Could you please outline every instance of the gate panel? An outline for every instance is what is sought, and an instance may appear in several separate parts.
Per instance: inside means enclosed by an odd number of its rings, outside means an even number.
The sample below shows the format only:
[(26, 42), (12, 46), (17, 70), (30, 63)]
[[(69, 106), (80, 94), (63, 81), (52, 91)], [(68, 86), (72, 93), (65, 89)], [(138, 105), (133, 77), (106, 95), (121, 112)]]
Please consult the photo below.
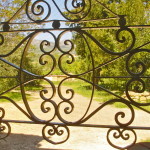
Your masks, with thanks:
[[(3, 107), (0, 107), (0, 127), (1, 139), (4, 139), (10, 135), (11, 131), (10, 123), (43, 124), (42, 135), (45, 140), (53, 144), (60, 144), (66, 142), (70, 136), (70, 127), (79, 127), (102, 128), (108, 129), (106, 139), (111, 146), (117, 149), (127, 149), (133, 146), (137, 142), (137, 138), (136, 130), (150, 130), (149, 123), (142, 126), (138, 126), (135, 119), (138, 111), (145, 112), (148, 117), (150, 112), (149, 73), (150, 68), (149, 64), (150, 52), (149, 46), (150, 42), (138, 43), (140, 36), (135, 34), (137, 30), (144, 30), (148, 31), (150, 25), (127, 25), (126, 16), (117, 14), (104, 4), (97, 0), (92, 1), (90, 0), (64, 0), (61, 4), (57, 1), (53, 0), (27, 0), (13, 16), (6, 21), (1, 21), (0, 42), (0, 64), (2, 69), (0, 78), (1, 85), (10, 79), (11, 83), (7, 88), (0, 89), (0, 99), (9, 101), (21, 112), (29, 119), (27, 120), (17, 120), (17, 118), (11, 119), (5, 119), (5, 111)], [(38, 85), (40, 89), (37, 97), (42, 100), (39, 104), (39, 113), (34, 112), (30, 103), (29, 94), (33, 94), (28, 89), (29, 84)], [(82, 107), (79, 105), (83, 105), (78, 98), (77, 90), (70, 85), (78, 83), (87, 88), (87, 93), (90, 95)], [(19, 90), (24, 106), (19, 105), (13, 98), (8, 96), (7, 93)], [(103, 8), (108, 14), (93, 19), (91, 14), (95, 12), (93, 7)], [(108, 116), (111, 123), (103, 122), (103, 117), (101, 113), (103, 110), (111, 113), (109, 109), (112, 109), (112, 116)], [(20, 38), (16, 40), (16, 45), (12, 49), (11, 44), (7, 44), (10, 36), (15, 39), (19, 34)], [(93, 119), (96, 115), (100, 115), (100, 122), (95, 124)], [(102, 95), (106, 95), (109, 99), (101, 100)], [(111, 33), (110, 38), (106, 33)], [(19, 59), (14, 60), (19, 54)], [(115, 44), (110, 43), (113, 39)], [(99, 92), (98, 98), (95, 93)], [(101, 101), (96, 103), (95, 99)], [(120, 108), (116, 109), (118, 103)], [(43, 88), (39, 84), (44, 84)], [(119, 89), (114, 89), (115, 85)], [(19, 19), (15, 22), (17, 16)], [(150, 118), (147, 118), (148, 123)], [(76, 69), (80, 66), (80, 69)]]

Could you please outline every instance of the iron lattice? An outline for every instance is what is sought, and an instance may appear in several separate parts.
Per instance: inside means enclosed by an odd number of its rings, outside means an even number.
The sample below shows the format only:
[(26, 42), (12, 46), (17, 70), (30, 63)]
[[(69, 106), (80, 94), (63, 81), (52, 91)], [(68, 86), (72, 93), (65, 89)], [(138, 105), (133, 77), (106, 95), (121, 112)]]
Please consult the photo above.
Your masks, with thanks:
[[(150, 26), (148, 25), (127, 26), (125, 16), (116, 14), (99, 1), (95, 0), (100, 7), (103, 7), (115, 17), (90, 20), (85, 19), (91, 11), (93, 2), (90, 0), (82, 0), (80, 1), (72, 0), (72, 9), (77, 11), (75, 12), (71, 11), (68, 6), (68, 1), (64, 0), (64, 4), (65, 12), (61, 10), (61, 9), (55, 0), (50, 0), (53, 4), (64, 19), (65, 20), (49, 20), (51, 13), (51, 5), (48, 1), (42, 0), (37, 0), (31, 3), (31, 0), (27, 0), (19, 10), (6, 22), (1, 22), (2, 30), (0, 31), (1, 47), (5, 42), (5, 33), (27, 33), (21, 42), (14, 48), (6, 54), (0, 54), (0, 61), (18, 70), (18, 75), (14, 77), (18, 82), (19, 84), (12, 88), (0, 93), (0, 99), (6, 99), (11, 102), (25, 115), (31, 120), (29, 121), (25, 121), (5, 120), (5, 109), (0, 108), (1, 113), (0, 120), (1, 125), (0, 128), (0, 134), (7, 130), (7, 133), (0, 139), (3, 139), (10, 135), (11, 129), (10, 123), (44, 124), (42, 132), (43, 138), (49, 142), (55, 144), (60, 144), (66, 142), (70, 135), (69, 126), (89, 127), (108, 128), (107, 136), (107, 140), (110, 145), (118, 149), (123, 149), (131, 147), (136, 143), (137, 137), (135, 129), (144, 130), (150, 130), (150, 127), (131, 126), (135, 118), (135, 110), (133, 106), (138, 108), (142, 111), (149, 113), (144, 107), (150, 105), (147, 101), (143, 103), (135, 101), (131, 96), (129, 90), (130, 85), (135, 81), (143, 86), (141, 90), (137, 85), (136, 92), (138, 93), (142, 93), (146, 90), (145, 86), (148, 84), (142, 79), (149, 79), (150, 77), (144, 75), (149, 66), (147, 66), (142, 62), (136, 62), (136, 68), (141, 67), (141, 71), (133, 72), (130, 68), (130, 62), (132, 57), (141, 52), (145, 52), (149, 53), (150, 49), (142, 48), (150, 43), (150, 41), (140, 46), (135, 48), (136, 37), (133, 28), (149, 28)], [(66, 99), (62, 92), (62, 84), (69, 79), (79, 79), (92, 85), (90, 102), (85, 112), (81, 118), (76, 121), (69, 121), (63, 117), (60, 110), (62, 105), (66, 104), (67, 105), (64, 109), (64, 113), (68, 115), (72, 113), (74, 109), (74, 105), (72, 100), (75, 94), (73, 89), (67, 89), (67, 92), (72, 95)], [(67, 51), (62, 48), (61, 41), (61, 37), (68, 32), (75, 32), (82, 36), (89, 50), (91, 63), (91, 69), (79, 74), (68, 73), (63, 67), (63, 62), (62, 60), (64, 56), (69, 56), (71, 61), (67, 60), (68, 65), (73, 63), (76, 59), (72, 52), (75, 48), (75, 42), (67, 39), (64, 41), (64, 45), (69, 45), (70, 47)], [(49, 72), (43, 75), (34, 74), (24, 68), (25, 54), (35, 37), (41, 33), (46, 33), (50, 34), (54, 41), (54, 47), (49, 51), (45, 51), (45, 46), (49, 46), (50, 42), (47, 40), (43, 40), (40, 44), (41, 55), (39, 59), (39, 64), (44, 66), (47, 63), (42, 60), (44, 56), (50, 57), (52, 61), (52, 65)], [(49, 90), (40, 90), (40, 96), (43, 101), (41, 104), (41, 109), (43, 113), (48, 113), (51, 109), (44, 106), (49, 102), (53, 107), (55, 113), (46, 120), (42, 120), (35, 115), (29, 105), (25, 91), (25, 85), (37, 79), (44, 80), (50, 85), (52, 93), (48, 99), (45, 95)], [(131, 116), (128, 122), (122, 123), (119, 118), (123, 118), (127, 115), (123, 112), (116, 113), (115, 118), (116, 125), (102, 125), (86, 124), (86, 121), (93, 117), (98, 112), (107, 105), (117, 102), (123, 103), (131, 111)], [(124, 44), (126, 41), (125, 37), (120, 38), (120, 34), (125, 31), (131, 36), (131, 44), (124, 50), (119, 53), (107, 48), (98, 40), (87, 31), (94, 30), (102, 30), (104, 29), (113, 29), (117, 30), (116, 37), (117, 42)], [(110, 77), (96, 76), (95, 71), (123, 57), (127, 57), (125, 61), (126, 68), (124, 68), (129, 75), (130, 76), (122, 76)], [(111, 78), (115, 79), (124, 78), (128, 80), (125, 86), (125, 92), (126, 98), (121, 97), (112, 91), (103, 87), (100, 85), (96, 84), (95, 79), (99, 78)], [(95, 88), (96, 87), (116, 97), (103, 103), (89, 114), (89, 110), (93, 99)], [(92, 48), (89, 44), (87, 38), (92, 41), (108, 55), (113, 55), (114, 58), (101, 64), (95, 64)], [(22, 109), (14, 100), (2, 95), (19, 87), (26, 110)], [(48, 76), (56, 69), (56, 64), (66, 77), (59, 83), (57, 89), (54, 83), (46, 78)], [(118, 20), (118, 26), (99, 26), (93, 27), (81, 26), (86, 22), (105, 21), (103, 20)], [(26, 45), (21, 55), (20, 66), (18, 66), (10, 62), (6, 58), (15, 53), (22, 45)], [(30, 24), (42, 25), (43, 24), (50, 23), (50, 28), (23, 29), (19, 30), (11, 28), (11, 25)], [(116, 139), (121, 138), (124, 140), (130, 140), (130, 135), (124, 132), (130, 132), (134, 137), (133, 142), (123, 147), (112, 142), (110, 138), (110, 134), (114, 133), (112, 137)], [(31, 22), (13, 22), (16, 16), (25, 9), (25, 15)], [(57, 142), (53, 141), (45, 134), (47, 128), (49, 128), (48, 132), (49, 136), (57, 135), (62, 136), (66, 132), (67, 134), (64, 140)], [(53, 100), (55, 97), (57, 91), (61, 100), (58, 104)], [(57, 60), (52, 52), (58, 50), (61, 54)], [(92, 80), (81, 77), (89, 73), (92, 73)], [(24, 74), (30, 75), (30, 79), (26, 81), (24, 78)], [(70, 24), (70, 26), (61, 27), (62, 23)], [(59, 119), (58, 123), (53, 121), (56, 116)], [(53, 33), (53, 31), (60, 31), (58, 36)], [(11, 78), (7, 76), (2, 76), (1, 78)], [(70, 16), (66, 15), (66, 12), (71, 15)], [(45, 5), (44, 7), (41, 3)]]

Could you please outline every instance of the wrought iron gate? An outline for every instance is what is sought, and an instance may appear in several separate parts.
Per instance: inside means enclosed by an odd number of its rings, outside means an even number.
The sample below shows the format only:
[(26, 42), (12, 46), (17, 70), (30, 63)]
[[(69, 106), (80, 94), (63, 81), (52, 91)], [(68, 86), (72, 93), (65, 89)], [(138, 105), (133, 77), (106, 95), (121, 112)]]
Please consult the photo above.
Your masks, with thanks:
[[(133, 65), (131, 59), (137, 55), (143, 53), (150, 54), (150, 49), (144, 47), (149, 46), (150, 42), (147, 42), (137, 47), (135, 45), (137, 38), (134, 32), (134, 29), (141, 30), (145, 28), (150, 28), (150, 25), (142, 25), (126, 26), (126, 17), (123, 15), (119, 15), (115, 13), (98, 0), (70, 0), (64, 0), (63, 4), (65, 11), (62, 10), (62, 4), (60, 7), (57, 1), (53, 0), (49, 1), (43, 0), (34, 0), (36, 1), (27, 0), (17, 12), (7, 21), (1, 23), (2, 30), (0, 32), (0, 46), (2, 47), (5, 43), (7, 38), (5, 34), (18, 33), (16, 34), (24, 33), (23, 39), (20, 40), (13, 49), (6, 53), (3, 49), (0, 49), (0, 64), (5, 64), (17, 70), (18, 74), (13, 77), (11, 75), (7, 76), (1, 76), (0, 79), (14, 78), (18, 84), (6, 90), (0, 89), (0, 99), (6, 99), (12, 103), (25, 115), (30, 119), (30, 121), (18, 120), (20, 121), (12, 120), (5, 120), (5, 111), (1, 106), (0, 109), (1, 114), (0, 117), (0, 127), (1, 139), (3, 139), (10, 135), (11, 129), (10, 123), (44, 124), (43, 130), (41, 131), (44, 139), (53, 144), (60, 144), (66, 142), (70, 136), (70, 132), (69, 128), (70, 126), (102, 128), (108, 128), (107, 136), (107, 140), (110, 145), (118, 149), (125, 149), (134, 145), (137, 140), (137, 136), (135, 130), (150, 130), (150, 127), (146, 126), (132, 126), (133, 120), (134, 122), (136, 111), (135, 113), (136, 108), (149, 114), (150, 111), (146, 109), (150, 104), (148, 98), (143, 102), (135, 100), (131, 94), (132, 87), (138, 95), (148, 90), (149, 75), (145, 74), (150, 67), (148, 64), (141, 61), (136, 61)], [(85, 113), (78, 119), (71, 122), (62, 115), (70, 115), (74, 110), (73, 98), (75, 94), (74, 89), (67, 89), (65, 94), (70, 94), (70, 96), (66, 98), (62, 90), (63, 83), (70, 79), (74, 83), (73, 79), (76, 80), (80, 80), (91, 85), (91, 97), (88, 105), (85, 109)], [(40, 51), (39, 64), (44, 67), (48, 62), (44, 61), (44, 57), (48, 57), (51, 58), (49, 72), (43, 75), (35, 74), (28, 70), (24, 64), (28, 50), (34, 39), (41, 33), (46, 33), (50, 35), (51, 39), (42, 40), (39, 47)], [(47, 97), (45, 96), (49, 91), (45, 89), (40, 91), (40, 96), (43, 101), (41, 104), (41, 111), (44, 113), (52, 112), (48, 119), (42, 120), (35, 115), (30, 107), (26, 94), (25, 86), (29, 83), (36, 80), (43, 80), (48, 83), (51, 88), (51, 96)], [(89, 68), (87, 70), (77, 74), (65, 70), (63, 63), (70, 65), (77, 61), (81, 60), (78, 57), (75, 51), (76, 47), (76, 41), (72, 40), (74, 38), (64, 40), (62, 44), (62, 37), (66, 34), (65, 38), (67, 38), (68, 33), (73, 33), (73, 36), (79, 35), (88, 49), (88, 53), (90, 64)], [(121, 103), (125, 105), (131, 113), (128, 121), (122, 123), (121, 118), (127, 117), (126, 112), (120, 111), (122, 108), (118, 109), (119, 112), (115, 114), (114, 119), (116, 125), (111, 125), (93, 124), (85, 123), (101, 110), (102, 108), (115, 103)], [(115, 30), (114, 34), (116, 37), (116, 42), (128, 45), (127, 48), (121, 51), (117, 51), (112, 48), (108, 49), (105, 42), (99, 41), (92, 33), (93, 29), (97, 31), (108, 30)], [(96, 71), (125, 57), (123, 70), (129, 75), (115, 76), (104, 76), (100, 71), (100, 76), (97, 76)], [(101, 84), (97, 84), (97, 79), (113, 79), (117, 82), (121, 79), (126, 79), (123, 89), (125, 90), (124, 96), (120, 95)], [(104, 92), (115, 97), (106, 101), (90, 112), (90, 110), (93, 100), (94, 93), (98, 89)], [(91, 12), (94, 3), (100, 7), (102, 7), (110, 13), (112, 17), (85, 19)], [(96, 64), (95, 59), (95, 53), (89, 42), (89, 38), (105, 55), (109, 55), (111, 59), (99, 64)], [(21, 107), (12, 99), (4, 95), (5, 94), (19, 87), (26, 110)], [(50, 76), (56, 68), (60, 69), (62, 73), (66, 76), (63, 80), (58, 83), (58, 89), (52, 80), (46, 77)], [(20, 64), (18, 65), (9, 61), (7, 58), (15, 53), (21, 46), (24, 46), (21, 54), (20, 55)], [(123, 147), (120, 145), (116, 145), (111, 138), (117, 139), (121, 138), (126, 141), (130, 140), (130, 134), (135, 137), (130, 144)], [(29, 22), (13, 22), (13, 21), (21, 11), (25, 11), (24, 16), (31, 21)], [(53, 13), (51, 4), (52, 2), (53, 6), (64, 19), (64, 20), (57, 19), (57, 20), (49, 19)], [(96, 22), (118, 20), (118, 26), (105, 26), (101, 26)], [(50, 137), (56, 135), (61, 136), (65, 133), (67, 133), (64, 139), (60, 141), (52, 141)], [(126, 32), (130, 37), (130, 44), (125, 42), (128, 40), (121, 34)], [(34, 25), (27, 29), (18, 29), (20, 25)], [(55, 99), (55, 95), (57, 92), (61, 101), (57, 103)], [(59, 56), (57, 59), (54, 54), (55, 50), (59, 52)], [(49, 28), (40, 28), (44, 24), (49, 24)], [(64, 62), (63, 58), (67, 56), (68, 61)], [(47, 102), (51, 104), (51, 108), (46, 106)], [(88, 74), (90, 74), (90, 78), (84, 77)], [(55, 118), (59, 120), (58, 122), (54, 122)], [(44, 49), (48, 46), (50, 50)], [(60, 31), (57, 34), (53, 31)], [(147, 61), (148, 62), (150, 58), (148, 56)], [(52, 39), (54, 43), (50, 43)], [(136, 68), (132, 69), (131, 70), (132, 66)], [(9, 70), (6, 69), (8, 73), (9, 75)], [(44, 37), (40, 37), (41, 40)]]

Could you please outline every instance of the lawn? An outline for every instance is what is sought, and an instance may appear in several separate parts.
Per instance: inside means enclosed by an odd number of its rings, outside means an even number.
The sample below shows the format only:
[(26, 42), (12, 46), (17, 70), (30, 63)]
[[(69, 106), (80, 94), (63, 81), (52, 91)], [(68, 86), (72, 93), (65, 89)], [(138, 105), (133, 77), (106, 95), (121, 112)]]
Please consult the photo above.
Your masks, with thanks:
[[(9, 93), (2, 95), (5, 96), (9, 98), (10, 98), (15, 101), (19, 101), (22, 100), (22, 96), (20, 92), (9, 92)], [(8, 100), (6, 99), (0, 99), (0, 102), (8, 102)]]
[[(64, 82), (63, 85), (64, 86), (66, 86), (72, 88), (75, 92), (76, 93), (77, 93), (83, 96), (90, 98), (92, 93), (92, 89), (91, 85), (88, 85), (90, 84), (83, 82), (85, 81), (66, 81), (68, 82)], [(103, 103), (109, 100), (117, 98), (116, 96), (112, 95), (109, 93), (102, 90), (99, 90), (95, 89), (93, 99), (101, 103)], [(112, 106), (119, 108), (126, 108), (126, 105), (122, 103), (118, 102), (116, 104), (115, 102)], [(111, 91), (115, 94), (121, 96), (123, 95), (123, 91)], [(144, 106), (143, 108), (147, 109), (145, 110), (150, 110), (150, 106)], [(55, 81), (53, 82), (57, 87), (59, 83), (60, 82)], [(149, 99), (148, 101), (150, 101)], [(135, 106), (134, 108), (136, 108)]]
[[(74, 92), (79, 94), (85, 97), (91, 98), (92, 92), (92, 86), (90, 84), (83, 81), (67, 81), (62, 84), (62, 86), (65, 86), (70, 88), (74, 90)], [(117, 98), (113, 95), (109, 93), (102, 90), (99, 90), (95, 89), (94, 91), (93, 100), (97, 101), (101, 103), (103, 103), (112, 99), (113, 99)], [(17, 92), (10, 92), (4, 95), (5, 96), (6, 96), (16, 101), (18, 101), (22, 100), (22, 96), (20, 92), (19, 91)], [(43, 87), (41, 86), (28, 86), (24, 88), (28, 91), (39, 91), (43, 89)], [(118, 102), (116, 104), (115, 102), (112, 106), (119, 108), (125, 108), (126, 106), (125, 104)], [(117, 91), (113, 91), (114, 94), (121, 96), (123, 93), (124, 92)], [(56, 81), (52, 82), (54, 83), (56, 87), (57, 87), (60, 82)], [(143, 108), (147, 109), (145, 110), (150, 110), (150, 106), (144, 106)], [(1, 99), (0, 101), (3, 102), (5, 102), (9, 100)], [(27, 94), (28, 97), (31, 95)]]
[[(21, 101), (22, 99), (22, 95), (20, 91), (20, 89), (15, 89), (17, 90), (13, 91), (7, 93), (1, 96), (5, 96), (17, 102), (17, 101)], [(26, 86), (25, 89), (27, 91), (38, 91), (42, 89), (44, 88), (40, 86), (39, 87), (37, 86)], [(30, 96), (32, 95), (26, 93), (26, 95), (29, 101), (30, 100), (31, 100)], [(0, 99), (0, 102), (8, 102), (8, 100), (6, 99)]]

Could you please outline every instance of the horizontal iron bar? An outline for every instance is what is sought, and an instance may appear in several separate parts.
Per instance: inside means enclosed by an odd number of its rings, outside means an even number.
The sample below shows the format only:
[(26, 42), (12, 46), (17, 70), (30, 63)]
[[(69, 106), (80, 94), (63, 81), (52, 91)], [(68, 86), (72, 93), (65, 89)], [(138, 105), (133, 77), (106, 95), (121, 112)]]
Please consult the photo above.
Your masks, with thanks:
[[(101, 125), (87, 124), (78, 124), (80, 125), (72, 124), (67, 124), (55, 122), (46, 123), (44, 122), (38, 122), (28, 121), (14, 120), (2, 120), (2, 122), (17, 123), (32, 124), (41, 124), (46, 125), (44, 124), (49, 125), (60, 125), (64, 126), (64, 125), (68, 126), (83, 127), (87, 127), (102, 128), (121, 128), (120, 126), (114, 125)], [(125, 128), (131, 129), (144, 130), (150, 130), (150, 127), (133, 126), (129, 126)]]
[[(8, 33), (11, 32), (9, 33), (18, 32), (25, 32), (40, 31), (48, 31), (46, 30), (53, 31), (62, 31), (67, 30), (74, 31), (78, 29), (87, 30), (92, 30), (107, 29), (120, 29), (120, 26), (102, 26), (98, 27), (88, 27), (74, 28), (62, 28), (56, 29), (52, 28), (40, 29), (32, 29), (18, 30), (4, 31), (0, 31), (0, 33)], [(132, 28), (150, 28), (150, 25), (136, 25), (132, 26), (127, 26), (125, 27)]]
[[(60, 20), (58, 20), (59, 22), (72, 23), (77, 23), (88, 22), (92, 22), (101, 21), (110, 20), (119, 19), (119, 17), (111, 17), (109, 18), (96, 19), (88, 20), (74, 21)], [(15, 22), (11, 22), (8, 24), (13, 25), (28, 24), (37, 24), (41, 25), (43, 23), (48, 23), (56, 21), (56, 20), (46, 20), (48, 21), (44, 21), (40, 22), (41, 21), (37, 22), (21, 22), (19, 23)], [(0, 24), (4, 24), (7, 22), (1, 22)]]
[[(135, 78), (131, 76), (95, 76), (97, 77), (93, 77), (96, 78)], [(150, 76), (139, 76), (139, 78), (150, 78)]]

